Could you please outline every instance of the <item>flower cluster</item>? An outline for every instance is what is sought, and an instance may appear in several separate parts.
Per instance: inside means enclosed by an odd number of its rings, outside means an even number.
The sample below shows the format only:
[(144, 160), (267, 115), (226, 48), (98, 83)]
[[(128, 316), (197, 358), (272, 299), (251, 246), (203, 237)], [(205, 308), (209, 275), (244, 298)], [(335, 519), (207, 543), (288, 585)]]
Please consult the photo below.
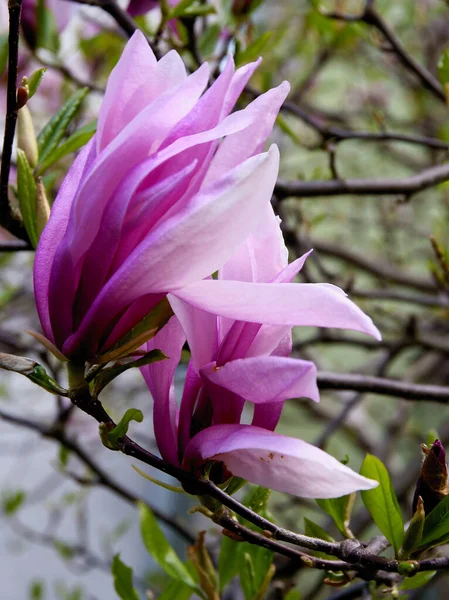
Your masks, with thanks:
[[(37, 250), (35, 265), (35, 293), (44, 334), (70, 361), (83, 364), (113, 349), (143, 318), (165, 302), (174, 315), (149, 333), (144, 350), (161, 349), (168, 359), (141, 368), (154, 400), (154, 430), (162, 458), (187, 470), (198, 472), (211, 460), (218, 463), (213, 476), (220, 483), (234, 475), (275, 489), (307, 497), (333, 497), (376, 486), (326, 453), (302, 441), (274, 433), (285, 399), (303, 397), (319, 401), (314, 363), (290, 358), (292, 326), (312, 326), (346, 328), (380, 337), (371, 320), (334, 285), (293, 283), (308, 255), (289, 263), (278, 220), (270, 202), (278, 171), (279, 155), (276, 145), (262, 151), (290, 86), (285, 82), (257, 98), (243, 110), (231, 111), (259, 62), (235, 70), (230, 56), (221, 74), (208, 89), (209, 71), (207, 64), (188, 76), (179, 55), (172, 50), (158, 62), (141, 33), (135, 33), (110, 77), (99, 116), (97, 133), (76, 159), (59, 192)], [(179, 409), (174, 394), (173, 377), (186, 339), (192, 353)], [(245, 401), (255, 405), (251, 425), (241, 423)]]

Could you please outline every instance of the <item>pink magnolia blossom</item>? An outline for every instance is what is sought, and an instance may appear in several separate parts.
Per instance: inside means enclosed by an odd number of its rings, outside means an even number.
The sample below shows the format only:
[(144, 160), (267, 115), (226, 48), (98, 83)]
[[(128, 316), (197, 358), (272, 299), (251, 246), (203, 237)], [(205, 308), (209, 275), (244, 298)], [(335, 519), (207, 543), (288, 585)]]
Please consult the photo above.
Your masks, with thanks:
[[(287, 253), (278, 222), (271, 207), (267, 204), (257, 233), (250, 236), (228, 263), (219, 271), (218, 280), (206, 280), (210, 288), (233, 283), (238, 291), (242, 283), (262, 294), (261, 307), (266, 297), (277, 304), (276, 309), (265, 303), (265, 312), (250, 321), (236, 320), (216, 314), (172, 294), (170, 300), (176, 316), (148, 345), (148, 349), (161, 348), (170, 359), (141, 369), (154, 399), (153, 415), (156, 440), (163, 458), (183, 468), (196, 471), (211, 459), (225, 464), (225, 479), (231, 473), (261, 485), (305, 497), (336, 497), (360, 489), (369, 489), (376, 484), (355, 473), (324, 452), (302, 441), (273, 433), (279, 419), (284, 401), (289, 398), (304, 397), (319, 401), (315, 365), (308, 361), (289, 358), (291, 347), (291, 325), (313, 325), (355, 329), (379, 337), (379, 333), (368, 317), (339, 290), (333, 286), (290, 283), (306, 261), (307, 254), (288, 266)], [(179, 412), (177, 407), (173, 384), (173, 377), (186, 336), (192, 353)], [(245, 400), (255, 405), (252, 425), (240, 424)], [(230, 301), (239, 304), (238, 293)], [(284, 317), (285, 309), (294, 311)]]
[(170, 292), (181, 289), (207, 277), (225, 264), (259, 224), (259, 217), (269, 204), (278, 170), (278, 149), (273, 146), (267, 153), (262, 151), (278, 111), (289, 89), (287, 82), (261, 96), (244, 109), (230, 114), (238, 97), (259, 63), (248, 64), (236, 71), (231, 57), (215, 83), (203, 94), (209, 79), (209, 69), (207, 63), (188, 77), (180, 56), (172, 50), (158, 62), (141, 33), (137, 31), (127, 45), (119, 62), (110, 76), (99, 116), (97, 133), (79, 155), (64, 181), (52, 209), (50, 220), (41, 237), (35, 258), (34, 281), (37, 306), (44, 334), (63, 354), (73, 360), (84, 360), (108, 350)]

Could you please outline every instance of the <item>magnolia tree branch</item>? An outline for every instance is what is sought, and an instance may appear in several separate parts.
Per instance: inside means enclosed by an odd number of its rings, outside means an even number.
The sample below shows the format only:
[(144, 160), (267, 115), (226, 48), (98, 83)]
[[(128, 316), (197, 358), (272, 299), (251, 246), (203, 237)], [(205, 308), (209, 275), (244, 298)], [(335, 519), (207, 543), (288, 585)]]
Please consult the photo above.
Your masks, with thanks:
[(362, 195), (411, 195), (449, 180), (449, 163), (426, 169), (417, 174), (402, 178), (356, 179), (340, 179), (305, 181), (290, 181), (279, 179), (275, 187), (275, 194), (280, 201), (288, 197), (297, 197), (302, 198), (309, 197), (349, 195), (353, 194)]
[(0, 225), (9, 231), (14, 235), (22, 239), (27, 240), (27, 236), (21, 224), (13, 215), (9, 203), (8, 188), (11, 165), (12, 151), (13, 144), (18, 113), (17, 90), (18, 57), (19, 43), (19, 35), (22, 0), (9, 0), (8, 6), (9, 18), (8, 51), (8, 68), (6, 113), (4, 135), (2, 152), (0, 174)]
[[(117, 482), (95, 462), (91, 458), (88, 452), (82, 448), (79, 444), (69, 438), (64, 432), (59, 423), (48, 426), (39, 422), (5, 412), (0, 409), (0, 418), (6, 422), (26, 428), (34, 431), (46, 438), (57, 442), (78, 457), (83, 464), (96, 476), (95, 483), (104, 487), (117, 495), (126, 501), (134, 505), (141, 501), (148, 505), (147, 501), (137, 496)], [(159, 520), (167, 525), (188, 543), (192, 544), (195, 540), (193, 535), (175, 520), (167, 516), (155, 508), (151, 506), (151, 510)]]
[(449, 404), (449, 387), (417, 384), (387, 378), (362, 375), (333, 373), (329, 372), (320, 372), (318, 375), (318, 385), (321, 390), (350, 390), (397, 397), (408, 400), (414, 400), (429, 401), (444, 404)]
[(437, 79), (426, 68), (421, 65), (410, 55), (394, 32), (374, 7), (374, 2), (367, 0), (364, 10), (361, 15), (353, 16), (335, 12), (326, 13), (322, 13), (325, 17), (352, 22), (363, 22), (376, 28), (390, 44), (392, 50), (404, 67), (416, 76), (423, 86), (434, 94), (441, 101), (446, 102), (446, 97), (443, 88)]

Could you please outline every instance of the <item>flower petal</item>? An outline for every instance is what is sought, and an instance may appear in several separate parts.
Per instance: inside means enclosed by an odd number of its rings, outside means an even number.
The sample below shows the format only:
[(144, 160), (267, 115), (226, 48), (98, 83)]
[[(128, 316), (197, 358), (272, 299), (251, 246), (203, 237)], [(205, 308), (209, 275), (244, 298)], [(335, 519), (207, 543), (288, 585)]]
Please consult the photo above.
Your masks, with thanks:
[(232, 473), (251, 482), (268, 488), (306, 498), (336, 498), (360, 490), (367, 490), (376, 487), (378, 483), (359, 475), (325, 452), (301, 440), (287, 437), (254, 426), (236, 425), (217, 425), (204, 430), (195, 436), (187, 447), (182, 468), (194, 469), (207, 460), (222, 461)]
[(290, 358), (271, 356), (261, 356), (263, 357), (245, 358), (230, 361), (222, 366), (217, 367), (215, 362), (205, 365), (200, 371), (202, 378), (237, 394), (255, 404), (281, 401), (291, 398), (307, 397), (319, 402), (319, 393), (316, 381), (316, 367), (313, 362)]
[(277, 325), (330, 327), (348, 329), (369, 334), (377, 339), (381, 339), (380, 333), (368, 316), (350, 300), (340, 288), (329, 284), (269, 283), (251, 283), (235, 281), (211, 280), (204, 280), (186, 286), (171, 293), (197, 307), (221, 316), (247, 321)]

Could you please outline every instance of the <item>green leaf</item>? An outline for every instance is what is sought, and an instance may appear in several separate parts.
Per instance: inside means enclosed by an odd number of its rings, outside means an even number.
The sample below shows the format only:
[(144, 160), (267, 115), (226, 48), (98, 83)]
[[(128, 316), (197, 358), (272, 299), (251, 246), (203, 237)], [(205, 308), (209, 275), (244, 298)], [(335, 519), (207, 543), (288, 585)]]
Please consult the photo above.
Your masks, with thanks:
[(372, 455), (367, 455), (362, 465), (360, 473), (364, 476), (379, 482), (378, 487), (371, 490), (366, 490), (361, 492), (362, 499), (366, 507), (372, 516), (377, 526), (391, 544), (397, 554), (402, 544), (404, 536), (404, 526), (401, 512), (389, 473), (383, 463), (376, 457)]
[(332, 499), (317, 499), (316, 502), (333, 520), (341, 534), (346, 537), (351, 537), (351, 533), (349, 529), (349, 520), (355, 495), (350, 494), (350, 495)]
[(181, 0), (178, 4), (171, 9), (168, 14), (168, 19), (170, 19), (182, 16), (185, 12), (196, 0)]
[(24, 501), (26, 496), (24, 490), (20, 490), (13, 492), (9, 491), (4, 494), (1, 500), (3, 513), (7, 516), (11, 516), (17, 512), (22, 505)]
[(29, 595), (30, 600), (43, 600), (44, 598), (44, 586), (43, 582), (39, 580), (34, 580), (36, 581), (31, 582), (30, 588)]
[(47, 70), (47, 68), (40, 68), (32, 73), (32, 74), (28, 79), (28, 86), (29, 92), (28, 99), (30, 99), (36, 92), (43, 78), (44, 74)]
[(411, 590), (419, 588), (425, 585), (433, 578), (437, 571), (422, 571), (411, 577), (403, 579), (405, 580), (398, 586), (398, 590)]
[(180, 581), (171, 581), (167, 588), (165, 589), (163, 593), (158, 596), (158, 600), (188, 600), (192, 596), (193, 592), (191, 588)]
[(131, 421), (142, 422), (143, 420), (143, 415), (141, 410), (133, 408), (129, 408), (125, 413), (117, 425), (109, 432), (108, 436), (110, 443), (114, 446), (120, 438), (124, 437), (128, 430), (129, 424)]
[(247, 47), (245, 51), (238, 53), (236, 59), (236, 66), (240, 66), (258, 59), (263, 50), (267, 48), (266, 47), (272, 36), (272, 32), (265, 32), (264, 34)]
[(143, 503), (139, 502), (140, 521), (142, 538), (147, 551), (169, 576), (176, 580), (181, 582), (188, 586), (197, 593), (201, 592), (187, 568), (179, 558), (167, 540), (160, 527), (153, 513), (149, 507)]
[(96, 120), (79, 129), (47, 155), (46, 159), (40, 163), (37, 169), (37, 174), (40, 175), (44, 173), (50, 167), (55, 163), (71, 153), (74, 152), (85, 145), (91, 139), (95, 132), (97, 123)]
[(240, 560), (239, 551), (240, 544), (227, 536), (222, 537), (218, 563), (219, 585), (220, 593), (238, 573)]
[(32, 170), (29, 164), (24, 151), (17, 149), (17, 191), (20, 210), (25, 228), (32, 244), (35, 249), (38, 242), (36, 228), (36, 185)]
[(82, 88), (74, 93), (63, 105), (57, 113), (47, 124), (40, 133), (38, 137), (39, 161), (39, 168), (56, 148), (63, 137), (67, 128), (82, 104), (88, 92), (88, 88)]
[(8, 34), (2, 34), (4, 35), (0, 35), (0, 76), (2, 75), (6, 68), (8, 57)]
[(139, 597), (132, 583), (132, 577), (133, 573), (132, 569), (123, 563), (120, 559), (119, 554), (116, 554), (113, 559), (111, 569), (114, 581), (114, 587), (117, 594), (121, 600), (139, 600)]
[(101, 371), (95, 379), (94, 390), (94, 394), (97, 395), (113, 380), (122, 373), (133, 368), (139, 368), (146, 365), (163, 360), (168, 358), (160, 349), (153, 349), (139, 359), (131, 361), (125, 364), (119, 364), (107, 369)]
[(418, 548), (420, 549), (442, 544), (449, 538), (449, 494), (428, 514), (424, 521), (424, 526), (422, 538)]
[(64, 560), (71, 560), (74, 556), (74, 549), (69, 545), (63, 541), (61, 540), (54, 540), (53, 544), (55, 549)]
[(449, 48), (447, 48), (440, 57), (438, 63), (438, 77), (442, 85), (445, 85), (449, 83)]
[(37, 27), (36, 28), (37, 35), (36, 46), (38, 48), (45, 48), (55, 53), (59, 50), (59, 41), (57, 24), (53, 12), (47, 8), (45, 0), (38, 0), (36, 6)]
[[(304, 518), (305, 528), (305, 534), (308, 536), (320, 539), (331, 542), (335, 541), (333, 537), (331, 536), (320, 526), (307, 518)], [(323, 552), (315, 552), (314, 554), (319, 557), (332, 560), (336, 560), (335, 556), (330, 555)]]

